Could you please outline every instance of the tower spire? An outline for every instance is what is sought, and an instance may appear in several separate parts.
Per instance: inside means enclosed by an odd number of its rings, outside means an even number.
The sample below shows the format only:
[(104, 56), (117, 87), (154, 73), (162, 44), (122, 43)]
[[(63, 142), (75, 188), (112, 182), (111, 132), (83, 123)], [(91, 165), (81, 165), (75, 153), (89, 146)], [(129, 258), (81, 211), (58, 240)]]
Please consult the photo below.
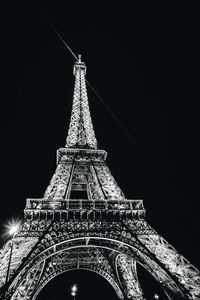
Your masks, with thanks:
[(73, 99), (72, 110), (69, 128), (65, 147), (70, 148), (84, 148), (97, 149), (97, 143), (90, 114), (86, 85), (85, 77), (86, 71), (86, 67), (85, 63), (81, 61), (81, 56), (79, 53), (78, 57), (78, 61), (76, 61), (73, 69), (73, 73), (75, 77), (75, 81)]

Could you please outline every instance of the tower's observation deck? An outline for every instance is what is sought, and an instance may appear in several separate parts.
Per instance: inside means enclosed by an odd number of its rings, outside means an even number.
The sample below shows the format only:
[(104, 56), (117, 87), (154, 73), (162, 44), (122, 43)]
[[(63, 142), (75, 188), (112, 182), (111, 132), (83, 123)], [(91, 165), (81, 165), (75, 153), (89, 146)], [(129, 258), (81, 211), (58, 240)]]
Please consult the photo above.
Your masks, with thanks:
[(89, 219), (116, 219), (126, 219), (131, 218), (140, 219), (144, 219), (145, 213), (142, 200), (109, 200), (101, 199), (97, 200), (77, 199), (55, 200), (33, 199), (27, 199), (27, 202), (25, 212), (25, 219), (42, 220), (53, 220), (57, 221), (69, 219), (82, 219), (80, 220)]

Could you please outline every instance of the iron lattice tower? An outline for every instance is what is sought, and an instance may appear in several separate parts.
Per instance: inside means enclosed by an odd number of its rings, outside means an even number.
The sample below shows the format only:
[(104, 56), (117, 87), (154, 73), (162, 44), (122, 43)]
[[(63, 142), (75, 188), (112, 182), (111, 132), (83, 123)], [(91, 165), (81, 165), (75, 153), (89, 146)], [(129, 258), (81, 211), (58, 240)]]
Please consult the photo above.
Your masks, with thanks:
[(161, 236), (145, 221), (145, 211), (142, 200), (127, 200), (111, 173), (106, 163), (107, 151), (99, 150), (92, 123), (88, 102), (85, 78), (86, 66), (80, 57), (74, 66), (75, 83), (71, 118), (65, 147), (57, 150), (57, 166), (54, 174), (44, 194), (42, 199), (27, 199), (25, 208), (23, 225), (15, 237), (12, 252), (12, 256), (8, 283), (6, 277), (10, 252), (10, 242), (6, 243), (0, 251), (0, 299), (35, 299), (41, 290), (52, 278), (66, 271), (77, 269), (84, 269), (94, 271), (108, 280), (116, 292), (119, 299), (132, 299), (143, 300), (144, 296), (137, 278), (136, 263), (141, 264), (161, 285), (169, 299), (200, 299), (200, 275), (197, 269), (182, 256)]

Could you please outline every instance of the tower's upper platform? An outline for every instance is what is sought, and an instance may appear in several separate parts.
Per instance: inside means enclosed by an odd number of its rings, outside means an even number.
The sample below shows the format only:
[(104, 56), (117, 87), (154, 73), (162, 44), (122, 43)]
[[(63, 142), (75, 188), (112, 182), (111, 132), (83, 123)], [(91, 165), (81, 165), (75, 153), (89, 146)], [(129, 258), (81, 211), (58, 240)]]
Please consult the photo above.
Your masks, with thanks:
[(73, 99), (72, 110), (68, 134), (65, 147), (70, 148), (80, 148), (84, 149), (86, 148), (93, 149), (97, 149), (97, 142), (94, 131), (91, 117), (89, 108), (85, 77), (86, 71), (86, 67), (85, 63), (81, 61), (81, 55), (79, 55), (79, 59), (75, 63), (73, 73), (75, 77), (75, 81)]

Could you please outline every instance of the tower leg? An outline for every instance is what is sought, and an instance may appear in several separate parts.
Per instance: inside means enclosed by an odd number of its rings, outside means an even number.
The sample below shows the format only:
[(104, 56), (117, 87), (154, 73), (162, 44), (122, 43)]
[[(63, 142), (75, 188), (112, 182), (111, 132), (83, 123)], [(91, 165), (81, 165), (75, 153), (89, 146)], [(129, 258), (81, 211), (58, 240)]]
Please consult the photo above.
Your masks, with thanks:
[(139, 283), (138, 280), (136, 268), (136, 261), (135, 261), (131, 258), (123, 254), (119, 254), (116, 258), (116, 269), (118, 277), (118, 279), (122, 287), (123, 292), (124, 290), (125, 299), (144, 300), (143, 293)]
[(9, 299), (14, 300), (20, 300), (22, 299), (31, 300), (40, 279), (41, 274), (42, 274), (45, 263), (45, 261), (38, 265), (29, 272), (28, 272), (24, 278), (19, 281), (19, 286), (18, 284), (15, 288), (15, 291), (11, 298), (7, 298)]

